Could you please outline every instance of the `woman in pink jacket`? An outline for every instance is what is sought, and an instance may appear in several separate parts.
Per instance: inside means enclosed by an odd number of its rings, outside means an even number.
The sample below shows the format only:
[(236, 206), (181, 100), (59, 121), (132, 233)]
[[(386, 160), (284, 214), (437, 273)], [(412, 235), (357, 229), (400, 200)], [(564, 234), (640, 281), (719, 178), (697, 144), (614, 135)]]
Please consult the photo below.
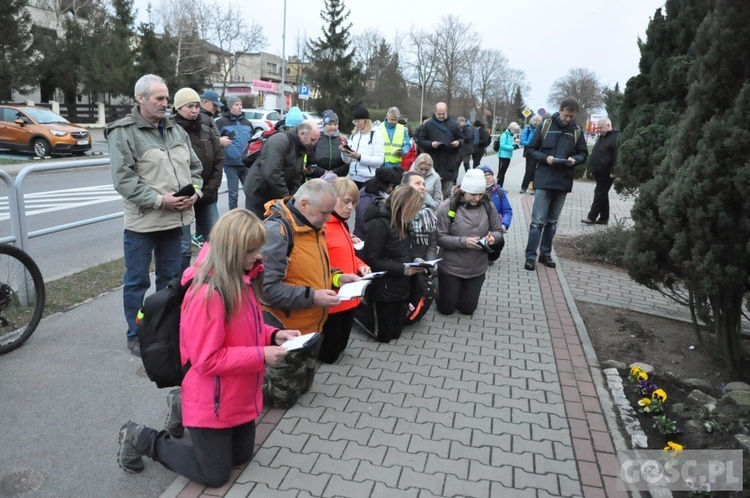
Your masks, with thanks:
[(120, 447), (117, 463), (127, 472), (135, 473), (144, 470), (143, 455), (196, 482), (211, 487), (219, 487), (228, 481), (233, 466), (245, 463), (252, 457), (255, 437), (255, 422), (263, 407), (262, 385), (265, 365), (278, 365), (287, 353), (279, 344), (298, 335), (300, 331), (278, 330), (264, 323), (260, 306), (263, 270), (261, 250), (266, 238), (265, 228), (260, 220), (248, 210), (237, 209), (227, 213), (219, 219), (212, 232), (211, 243), (205, 245), (195, 265), (187, 269), (182, 280), (183, 284), (193, 280), (182, 305), (180, 335), (181, 357), (183, 364), (192, 364), (182, 383), (182, 408), (183, 424), (190, 430), (192, 446), (172, 438), (166, 430), (158, 431), (130, 421), (121, 428), (119, 435)]

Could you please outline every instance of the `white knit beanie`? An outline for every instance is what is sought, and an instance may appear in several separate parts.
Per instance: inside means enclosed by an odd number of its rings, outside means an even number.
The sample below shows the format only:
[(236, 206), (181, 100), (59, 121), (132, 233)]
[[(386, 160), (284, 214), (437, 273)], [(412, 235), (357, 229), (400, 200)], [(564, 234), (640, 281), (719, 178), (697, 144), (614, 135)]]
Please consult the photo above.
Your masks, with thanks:
[(461, 183), (460, 187), (461, 191), (471, 194), (481, 194), (485, 193), (486, 183), (483, 170), (475, 168), (467, 171)]

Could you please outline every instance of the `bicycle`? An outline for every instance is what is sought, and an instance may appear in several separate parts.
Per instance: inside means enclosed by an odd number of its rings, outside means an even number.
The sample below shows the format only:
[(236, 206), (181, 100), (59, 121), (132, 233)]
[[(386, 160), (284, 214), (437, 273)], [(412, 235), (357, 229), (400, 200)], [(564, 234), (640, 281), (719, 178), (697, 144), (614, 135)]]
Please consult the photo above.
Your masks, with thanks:
[(42, 317), (46, 299), (44, 281), (41, 273), (35, 261), (24, 251), (10, 244), (0, 244), (0, 354), (4, 354), (19, 348), (35, 331)]

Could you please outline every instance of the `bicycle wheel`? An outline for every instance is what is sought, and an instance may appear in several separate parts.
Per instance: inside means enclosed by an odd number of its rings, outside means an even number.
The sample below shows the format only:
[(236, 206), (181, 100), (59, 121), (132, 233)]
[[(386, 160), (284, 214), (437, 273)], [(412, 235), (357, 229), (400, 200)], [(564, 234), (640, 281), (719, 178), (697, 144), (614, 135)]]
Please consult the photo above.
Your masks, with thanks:
[(0, 244), (0, 354), (7, 353), (21, 346), (33, 333), (41, 320), (45, 303), (45, 291), (43, 278), (37, 265), (29, 255), (17, 247), (7, 244)]

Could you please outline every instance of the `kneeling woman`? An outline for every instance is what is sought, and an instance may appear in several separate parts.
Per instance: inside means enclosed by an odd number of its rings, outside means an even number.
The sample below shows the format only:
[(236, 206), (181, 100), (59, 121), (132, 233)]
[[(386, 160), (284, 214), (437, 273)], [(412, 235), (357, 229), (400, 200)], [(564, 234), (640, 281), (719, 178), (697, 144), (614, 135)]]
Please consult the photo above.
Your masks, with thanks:
[(119, 436), (120, 446), (117, 463), (127, 472), (135, 473), (144, 470), (143, 456), (147, 456), (191, 480), (206, 486), (219, 487), (229, 480), (232, 467), (248, 462), (252, 456), (255, 436), (255, 422), (263, 407), (262, 385), (265, 365), (278, 365), (287, 353), (279, 345), (300, 332), (279, 330), (264, 324), (260, 305), (263, 267), (261, 250), (266, 238), (265, 228), (260, 220), (247, 209), (235, 209), (222, 216), (212, 230), (210, 243), (206, 243), (195, 265), (187, 269), (182, 279), (183, 284), (193, 281), (185, 296), (181, 312), (180, 345), (182, 363), (192, 364), (182, 383), (182, 407), (183, 423), (190, 431), (192, 446), (172, 438), (166, 430), (160, 431), (130, 422), (122, 426)]
[(377, 341), (388, 342), (392, 339), (399, 338), (404, 326), (412, 275), (424, 272), (424, 268), (404, 265), (412, 261), (410, 232), (413, 222), (423, 205), (423, 199), (415, 189), (407, 186), (400, 186), (384, 201), (376, 199), (366, 212), (364, 257), (373, 272), (386, 271), (385, 275), (374, 280), (369, 287), (367, 297), (373, 299), (377, 326)]
[(502, 240), (501, 224), (497, 212), (485, 191), (485, 180), (482, 170), (472, 169), (465, 174), (461, 186), (456, 190), (451, 198), (442, 202), (436, 214), (437, 220), (438, 242), (443, 260), (438, 264), (438, 277), (439, 289), (437, 301), (438, 312), (449, 315), (457, 310), (464, 314), (471, 314), (477, 309), (479, 297), (488, 267), (488, 256), (478, 242), (485, 236), (488, 246), (494, 246)]

